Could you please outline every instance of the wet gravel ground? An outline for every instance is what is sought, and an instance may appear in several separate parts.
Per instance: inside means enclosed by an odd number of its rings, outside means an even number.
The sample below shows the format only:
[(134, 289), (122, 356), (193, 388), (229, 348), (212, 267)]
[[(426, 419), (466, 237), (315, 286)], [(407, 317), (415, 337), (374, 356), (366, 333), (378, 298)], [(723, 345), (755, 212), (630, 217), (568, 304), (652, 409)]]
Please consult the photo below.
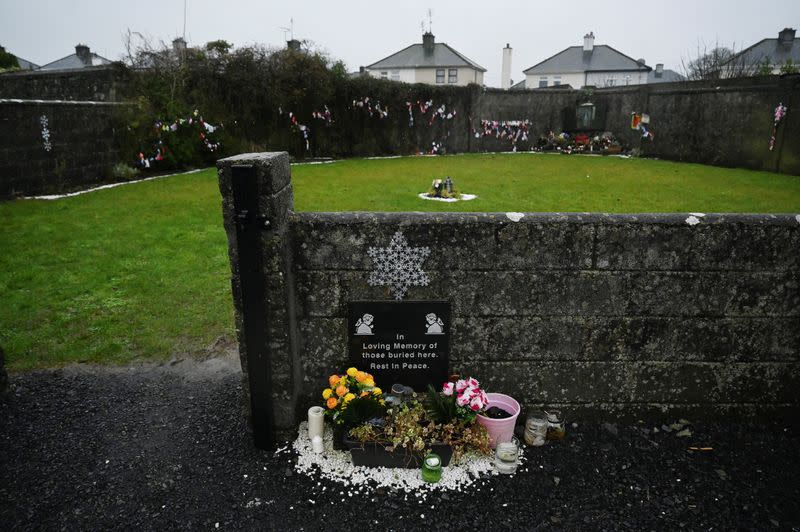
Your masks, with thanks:
[[(324, 492), (316, 479), (293, 472), (291, 453), (267, 453), (253, 449), (241, 411), (241, 376), (229, 362), (212, 360), (200, 363), (184, 362), (172, 366), (113, 369), (82, 368), (11, 375), (11, 391), (0, 403), (0, 529), (13, 529), (268, 529), (272, 530), (425, 529), (523, 530), (561, 528), (568, 530), (800, 530), (800, 445), (797, 429), (782, 425), (696, 424), (689, 427), (692, 436), (678, 438), (675, 430), (653, 432), (653, 425), (579, 424), (562, 442), (526, 452), (527, 462), (515, 477), (492, 477), (475, 485), (468, 493), (434, 493), (422, 501), (410, 494), (380, 491), (364, 497), (328, 481)], [(690, 451), (690, 447), (713, 447), (712, 451)]]

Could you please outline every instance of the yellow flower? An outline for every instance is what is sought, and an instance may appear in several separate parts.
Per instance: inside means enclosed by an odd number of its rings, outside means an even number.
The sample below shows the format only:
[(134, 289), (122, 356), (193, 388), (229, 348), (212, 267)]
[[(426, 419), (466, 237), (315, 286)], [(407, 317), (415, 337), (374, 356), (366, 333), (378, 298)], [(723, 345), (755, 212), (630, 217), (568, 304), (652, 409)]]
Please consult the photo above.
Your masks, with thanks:
[(355, 377), (357, 375), (358, 371), (355, 367), (351, 367), (347, 369), (347, 375), (351, 377)]
[(366, 380), (362, 383), (362, 384), (367, 387), (374, 387), (375, 385), (374, 379), (370, 378)]
[(367, 379), (368, 378), (368, 374), (362, 371), (358, 371), (355, 376), (356, 380), (360, 383)]
[(337, 375), (331, 375), (329, 378), (329, 383), (332, 388), (336, 386), (340, 380), (340, 377)]
[(378, 395), (382, 394), (382, 390), (380, 388), (376, 387), (372, 389), (372, 393), (376, 395)]
[(322, 393), (323, 399), (329, 399), (333, 393), (333, 391), (329, 388), (324, 390), (323, 391)]
[(338, 404), (338, 400), (334, 397), (330, 397), (329, 399), (328, 397), (327, 404), (326, 402), (328, 408), (331, 409), (335, 408)]
[(355, 398), (355, 395), (352, 393), (347, 393), (344, 397), (343, 399), (345, 403), (347, 403)]
[(362, 391), (359, 396), (360, 397), (362, 398), (369, 395), (369, 392), (365, 391)]
[(341, 397), (348, 393), (348, 388), (342, 385), (340, 385), (340, 386), (336, 388), (336, 394), (340, 397)]

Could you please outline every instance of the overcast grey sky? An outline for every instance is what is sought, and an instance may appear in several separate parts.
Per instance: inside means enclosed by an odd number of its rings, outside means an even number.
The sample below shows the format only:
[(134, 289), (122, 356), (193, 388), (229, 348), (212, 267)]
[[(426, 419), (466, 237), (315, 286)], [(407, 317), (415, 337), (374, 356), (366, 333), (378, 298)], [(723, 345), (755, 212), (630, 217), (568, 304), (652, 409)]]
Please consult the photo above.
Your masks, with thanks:
[[(676, 0), (659, 2), (643, 0), (575, 0), (483, 1), (461, 0), (443, 1), (423, 0), (386, 1), (314, 0), (277, 2), (269, 0), (188, 0), (187, 39), (191, 46), (222, 38), (240, 46), (251, 42), (283, 47), (284, 33), (280, 28), (294, 19), (294, 37), (311, 40), (334, 57), (344, 60), (351, 70), (376, 61), (415, 42), (421, 42), (420, 22), (427, 21), (427, 9), (432, 8), (433, 29), (437, 42), (445, 42), (488, 69), (484, 82), (493, 87), (500, 84), (501, 49), (509, 42), (513, 49), (512, 79), (521, 80), (523, 70), (569, 46), (581, 44), (583, 34), (594, 30), (597, 44), (607, 44), (635, 58), (645, 58), (650, 67), (661, 61), (669, 68), (680, 71), (681, 59), (696, 55), (698, 43), (748, 46), (765, 37), (775, 37), (784, 26), (800, 27), (800, 0)], [(123, 51), (123, 36), (127, 28), (167, 42), (183, 32), (183, 0), (0, 0), (0, 44), (16, 55), (41, 65), (72, 53), (77, 42), (87, 43), (93, 51), (110, 59), (119, 59)]]

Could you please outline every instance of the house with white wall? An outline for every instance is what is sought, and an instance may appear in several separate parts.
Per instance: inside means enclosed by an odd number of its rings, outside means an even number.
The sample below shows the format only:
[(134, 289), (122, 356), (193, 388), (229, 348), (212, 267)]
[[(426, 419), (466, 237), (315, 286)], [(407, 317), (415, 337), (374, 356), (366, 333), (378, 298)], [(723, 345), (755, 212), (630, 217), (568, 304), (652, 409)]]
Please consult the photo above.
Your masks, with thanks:
[(383, 59), (365, 67), (365, 71), (372, 77), (409, 83), (424, 83), (434, 85), (452, 85), (463, 86), (472, 83), (483, 85), (486, 69), (476, 63), (445, 43), (436, 43), (433, 33), (427, 32), (423, 34), (423, 42), (413, 44)]
[(652, 69), (645, 64), (643, 59), (636, 60), (607, 45), (594, 45), (595, 35), (591, 32), (584, 36), (583, 46), (572, 46), (525, 70), (525, 88), (530, 89), (567, 85), (577, 89), (586, 86), (606, 87), (645, 84), (648, 80), (648, 74)]

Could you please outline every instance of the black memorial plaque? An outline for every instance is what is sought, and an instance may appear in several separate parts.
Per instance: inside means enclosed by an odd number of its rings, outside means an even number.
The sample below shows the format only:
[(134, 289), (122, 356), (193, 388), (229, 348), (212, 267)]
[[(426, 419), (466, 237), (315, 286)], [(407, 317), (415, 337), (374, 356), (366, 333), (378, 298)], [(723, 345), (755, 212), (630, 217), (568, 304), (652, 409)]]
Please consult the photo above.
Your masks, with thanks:
[(430, 383), (437, 389), (448, 378), (450, 322), (450, 305), (447, 301), (418, 302), (358, 301), (348, 303), (348, 334), (349, 356), (352, 365), (374, 375), (377, 384), (388, 392), (393, 384), (400, 383), (411, 387), (416, 391), (424, 391)]

